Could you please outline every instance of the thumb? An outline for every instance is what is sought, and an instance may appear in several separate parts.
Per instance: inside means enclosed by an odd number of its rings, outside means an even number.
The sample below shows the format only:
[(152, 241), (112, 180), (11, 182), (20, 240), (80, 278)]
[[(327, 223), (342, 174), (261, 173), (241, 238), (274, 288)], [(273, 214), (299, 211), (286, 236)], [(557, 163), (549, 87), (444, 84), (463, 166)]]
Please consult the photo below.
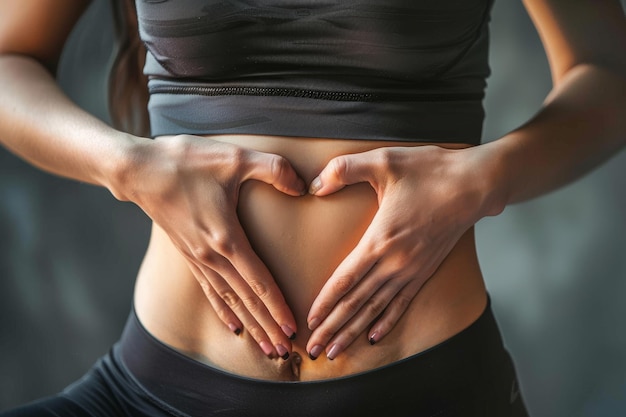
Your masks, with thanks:
[(250, 168), (243, 180), (252, 179), (261, 181), (271, 185), (278, 190), (289, 195), (296, 196), (300, 196), (306, 194), (306, 186), (304, 182), (298, 175), (288, 160), (283, 157), (278, 155), (260, 152), (253, 152), (250, 157)]
[(324, 196), (338, 191), (346, 186), (362, 182), (371, 182), (372, 178), (372, 163), (366, 153), (345, 155), (339, 156), (332, 159), (312, 182), (309, 188), (309, 193), (318, 196)]

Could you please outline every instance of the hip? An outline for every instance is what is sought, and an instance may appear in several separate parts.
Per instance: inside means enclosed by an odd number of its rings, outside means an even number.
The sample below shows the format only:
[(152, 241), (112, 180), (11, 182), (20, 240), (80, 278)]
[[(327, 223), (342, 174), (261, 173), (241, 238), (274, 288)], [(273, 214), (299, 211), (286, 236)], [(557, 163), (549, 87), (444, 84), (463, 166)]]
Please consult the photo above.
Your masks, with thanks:
[(352, 416), (371, 415), (429, 417), (435, 415), (445, 417), (469, 416), (496, 417), (524, 417), (528, 415), (521, 396), (513, 363), (502, 343), (500, 332), (488, 304), (478, 318), (463, 331), (428, 350), (392, 364), (350, 376), (311, 382), (280, 382), (259, 380), (231, 374), (189, 359), (155, 339), (143, 328), (133, 312), (129, 318), (120, 342), (78, 383), (68, 388), (59, 396), (79, 405), (92, 416), (97, 416), (107, 409), (115, 410), (115, 415), (127, 415), (121, 410), (132, 410), (132, 415), (161, 416), (313, 416)]

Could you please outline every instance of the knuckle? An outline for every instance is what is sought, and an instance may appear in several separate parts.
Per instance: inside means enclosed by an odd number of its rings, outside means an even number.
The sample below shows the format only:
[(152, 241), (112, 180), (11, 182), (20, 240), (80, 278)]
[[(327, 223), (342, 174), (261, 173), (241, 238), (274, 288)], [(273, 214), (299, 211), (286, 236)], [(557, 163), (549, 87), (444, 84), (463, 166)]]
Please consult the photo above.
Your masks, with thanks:
[(210, 264), (214, 263), (215, 259), (215, 253), (210, 247), (203, 245), (197, 246), (190, 250), (194, 258), (198, 260), (204, 264)]
[(219, 318), (223, 321), (227, 321), (230, 316), (230, 312), (231, 312), (228, 308), (221, 304), (217, 305), (212, 305), (213, 309)]
[(413, 297), (408, 295), (409, 294), (404, 294), (400, 293), (394, 298), (393, 302), (398, 312), (400, 313), (407, 309), (413, 299)]
[(378, 234), (378, 240), (372, 243), (368, 249), (368, 253), (371, 253), (374, 258), (380, 259), (386, 256), (389, 252), (390, 242), (396, 235), (388, 230), (380, 230)]
[[(411, 253), (407, 251), (403, 250), (398, 250), (389, 257), (389, 259), (394, 265), (388, 276), (392, 279), (402, 276), (408, 265), (414, 265), (416, 261), (415, 256)], [(391, 237), (390, 239), (398, 239), (397, 235), (396, 233), (395, 237)]]
[[(393, 255), (394, 257), (401, 252), (408, 253), (409, 250), (414, 250), (411, 248), (409, 249), (403, 246), (409, 244), (407, 236), (408, 234), (406, 229), (398, 225), (388, 224), (384, 229), (379, 231), (379, 239), (372, 244), (372, 250), (375, 251), (377, 256), (390, 258), (390, 251), (393, 251)], [(402, 249), (395, 249), (399, 246)], [(409, 235), (408, 238), (412, 238)]]
[(197, 146), (197, 142), (188, 136), (186, 135), (177, 135), (164, 143), (164, 153), (167, 155), (168, 167), (170, 171), (176, 174), (181, 175), (185, 174), (189, 172), (189, 162), (197, 159), (198, 155), (202, 153), (201, 147)]
[(365, 308), (369, 317), (376, 317), (380, 315), (386, 308), (387, 304), (384, 300), (376, 297), (372, 297), (366, 301), (364, 308)]
[(224, 303), (217, 291), (216, 291), (208, 280), (203, 278), (204, 279), (198, 279), (199, 284), (201, 287), (205, 296), (215, 311), (221, 316), (220, 311), (228, 311), (227, 307)]
[(223, 289), (218, 292), (220, 293), (218, 293), (221, 298), (231, 309), (236, 307), (240, 304), (241, 300), (239, 296), (235, 293), (235, 291), (230, 288), (226, 288), (228, 289)]
[(254, 279), (256, 280), (250, 280), (248, 283), (256, 295), (262, 298), (269, 296), (270, 292), (269, 288), (268, 287), (264, 281), (258, 280)]
[(211, 245), (214, 251), (218, 252), (219, 254), (226, 255), (230, 255), (234, 253), (234, 244), (229, 234), (227, 233), (213, 233), (211, 236)]
[(386, 148), (381, 150), (378, 154), (378, 160), (377, 162), (380, 168), (382, 168), (389, 175), (401, 175), (401, 170), (399, 166), (398, 168), (396, 153), (393, 149)]
[(329, 173), (333, 176), (337, 178), (342, 178), (347, 174), (349, 167), (348, 157), (336, 157), (330, 161), (329, 166)]
[(258, 297), (254, 296), (248, 296), (242, 299), (242, 300), (248, 311), (253, 315), (254, 315), (262, 310), (263, 310), (264, 305), (260, 299)]
[(243, 148), (237, 146), (233, 146), (230, 150), (228, 161), (232, 167), (241, 167), (247, 160), (247, 151)]
[(198, 281), (205, 295), (209, 300), (213, 299), (214, 294), (210, 285), (205, 279), (199, 279)]
[(391, 166), (392, 164), (392, 152), (391, 150), (387, 148), (382, 148), (378, 154), (378, 164), (382, 167), (386, 168)]
[(192, 147), (192, 143), (186, 135), (177, 135), (173, 137), (168, 139), (167, 141), (161, 142), (163, 145), (163, 149), (167, 151), (170, 155), (174, 156), (174, 155), (182, 158), (187, 156), (191, 151)]
[(347, 293), (353, 286), (356, 279), (354, 276), (344, 275), (337, 278), (334, 284), (334, 287), (337, 293), (343, 294)]
[(221, 149), (212, 155), (214, 156), (213, 160), (215, 165), (214, 175), (218, 178), (224, 179), (233, 177), (240, 171), (246, 167), (247, 159), (247, 151), (244, 149), (237, 146), (228, 146), (224, 149)]
[(340, 305), (341, 309), (351, 315), (351, 316), (355, 314), (359, 311), (363, 304), (359, 298), (355, 297), (347, 297), (341, 300)]
[(284, 177), (288, 173), (289, 168), (287, 160), (280, 156), (276, 155), (272, 155), (270, 162), (270, 171), (272, 178), (280, 179)]

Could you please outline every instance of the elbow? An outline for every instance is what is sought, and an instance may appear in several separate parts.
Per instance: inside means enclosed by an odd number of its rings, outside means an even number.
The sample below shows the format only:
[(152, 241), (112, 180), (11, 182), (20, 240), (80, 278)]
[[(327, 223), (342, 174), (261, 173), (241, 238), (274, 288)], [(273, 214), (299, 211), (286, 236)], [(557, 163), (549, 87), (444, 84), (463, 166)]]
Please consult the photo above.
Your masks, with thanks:
[(45, 69), (52, 77), (56, 77), (58, 68), (58, 59), (47, 59), (43, 57), (19, 51), (15, 51), (4, 48), (0, 44), (0, 61), (3, 67), (9, 62), (22, 61), (29, 61), (38, 65)]

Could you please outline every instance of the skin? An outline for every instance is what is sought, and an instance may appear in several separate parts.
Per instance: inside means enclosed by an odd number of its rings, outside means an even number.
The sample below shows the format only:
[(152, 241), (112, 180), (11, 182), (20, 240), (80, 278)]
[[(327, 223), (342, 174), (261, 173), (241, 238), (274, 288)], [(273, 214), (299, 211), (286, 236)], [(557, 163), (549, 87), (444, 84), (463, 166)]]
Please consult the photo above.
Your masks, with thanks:
[[(67, 33), (86, 5), (82, 0), (65, 0), (43, 5), (37, 0), (6, 0), (0, 7), (0, 77), (13, 80), (0, 93), (0, 141), (9, 149), (48, 172), (107, 187), (117, 199), (138, 204), (154, 222), (150, 245), (137, 280), (135, 304), (140, 320), (156, 338), (194, 358), (242, 375), (279, 380), (307, 380), (328, 378), (366, 370), (415, 354), (444, 340), (468, 326), (483, 311), (486, 298), (473, 240), (473, 224), (483, 217), (500, 213), (506, 205), (540, 196), (583, 175), (625, 147), (626, 130), (626, 24), (618, 1), (525, 0), (525, 4), (542, 38), (552, 70), (554, 88), (534, 118), (498, 140), (472, 148), (385, 142), (243, 136), (198, 137), (182, 136), (150, 140), (118, 132), (81, 111), (60, 92), (51, 76)], [(25, 21), (38, 30), (22, 34)]]
[[(254, 348), (254, 338), (246, 328), (236, 339), (218, 318), (215, 310), (198, 290), (196, 280), (165, 232), (156, 226), (136, 284), (135, 307), (141, 321), (152, 334), (169, 345), (198, 359), (235, 373), (266, 379), (309, 380), (333, 377), (370, 369), (416, 353), (446, 339), (469, 325), (483, 311), (486, 302), (485, 291), (476, 256), (472, 230), (463, 233), (454, 249), (417, 297), (410, 303), (409, 310), (387, 338), (371, 347), (364, 329), (343, 355), (320, 355), (316, 362), (309, 358), (306, 342), (310, 335), (306, 321), (308, 310), (328, 277), (355, 246), (376, 214), (379, 200), (369, 184), (354, 185), (325, 198), (314, 196), (290, 197), (261, 182), (251, 181), (242, 185), (239, 195), (238, 211), (241, 222), (254, 248), (271, 272), (282, 291), (297, 320), (298, 335), (291, 343), (288, 360), (283, 360), (280, 346), (275, 348), (276, 354), (267, 359), (263, 351)], [(225, 136), (202, 139), (239, 144), (255, 150), (281, 153), (308, 184), (333, 157), (374, 149), (384, 144), (370, 141), (339, 141), (309, 138), (297, 140), (275, 137)], [(433, 146), (417, 146), (426, 153), (452, 152)], [(373, 314), (379, 314), (378, 307), (372, 304)]]

